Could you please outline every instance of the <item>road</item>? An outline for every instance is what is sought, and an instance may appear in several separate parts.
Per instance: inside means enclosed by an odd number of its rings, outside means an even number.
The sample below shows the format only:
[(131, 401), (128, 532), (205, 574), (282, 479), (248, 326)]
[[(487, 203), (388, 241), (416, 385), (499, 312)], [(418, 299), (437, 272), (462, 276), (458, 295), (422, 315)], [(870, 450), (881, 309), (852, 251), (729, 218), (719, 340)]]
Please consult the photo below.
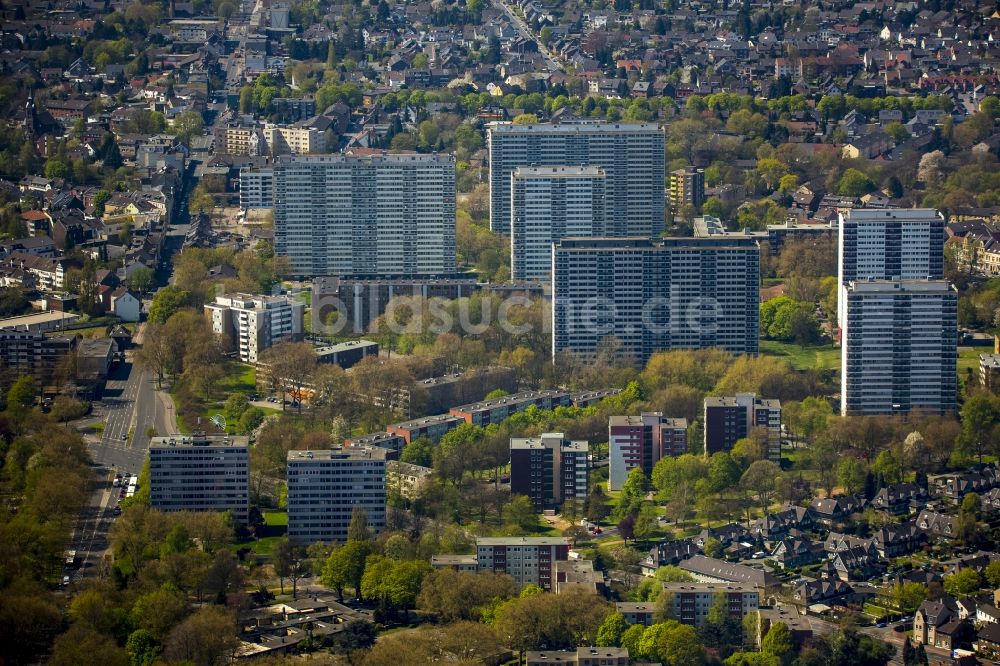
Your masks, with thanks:
[(557, 59), (536, 34), (520, 16), (509, 6), (505, 0), (494, 0), (494, 5), (505, 13), (521, 34), (530, 38), (536, 43), (540, 53), (546, 61), (547, 68), (549, 72), (559, 72), (564, 70)]

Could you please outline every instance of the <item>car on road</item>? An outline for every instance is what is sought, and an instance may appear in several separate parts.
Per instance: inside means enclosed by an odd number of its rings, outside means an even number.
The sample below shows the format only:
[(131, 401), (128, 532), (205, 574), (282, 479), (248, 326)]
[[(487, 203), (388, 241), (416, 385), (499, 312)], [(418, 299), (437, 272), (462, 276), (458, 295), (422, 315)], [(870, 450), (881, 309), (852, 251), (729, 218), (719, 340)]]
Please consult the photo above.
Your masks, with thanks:
[(121, 436), (121, 438), (123, 441), (127, 441), (128, 439), (128, 435), (127, 433), (123, 433)]
[(113, 510), (113, 515), (117, 516), (121, 514), (122, 510), (120, 504), (116, 504)]
[(70, 581), (70, 576), (68, 575), (64, 575), (61, 582), (61, 587), (65, 587), (69, 585)]

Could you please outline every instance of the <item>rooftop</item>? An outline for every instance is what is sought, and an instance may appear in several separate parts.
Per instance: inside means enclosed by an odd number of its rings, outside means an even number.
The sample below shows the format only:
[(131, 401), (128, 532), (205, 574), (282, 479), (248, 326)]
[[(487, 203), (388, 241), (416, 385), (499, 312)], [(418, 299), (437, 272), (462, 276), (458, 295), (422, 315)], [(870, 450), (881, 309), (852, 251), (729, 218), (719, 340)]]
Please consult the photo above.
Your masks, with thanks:
[(488, 546), (558, 546), (560, 545), (569, 546), (569, 539), (565, 537), (479, 537), (476, 541), (477, 547)]
[(150, 448), (212, 447), (221, 448), (246, 448), (249, 443), (249, 438), (245, 436), (215, 435), (210, 435), (203, 433), (192, 435), (174, 435), (151, 438)]
[(386, 450), (378, 447), (352, 447), (347, 449), (341, 448), (303, 451), (299, 450), (288, 451), (287, 462), (351, 460), (385, 460)]

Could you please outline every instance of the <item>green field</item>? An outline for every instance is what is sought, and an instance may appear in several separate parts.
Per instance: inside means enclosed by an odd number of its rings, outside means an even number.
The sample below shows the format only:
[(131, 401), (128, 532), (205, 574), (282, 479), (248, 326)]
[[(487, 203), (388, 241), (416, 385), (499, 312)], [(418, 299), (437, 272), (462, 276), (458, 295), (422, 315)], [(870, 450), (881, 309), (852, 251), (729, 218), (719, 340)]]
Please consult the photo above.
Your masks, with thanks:
[(959, 347), (957, 364), (959, 379), (964, 380), (967, 376), (970, 369), (975, 377), (978, 372), (980, 354), (991, 351), (989, 347)]
[(762, 354), (772, 356), (786, 358), (796, 369), (816, 369), (837, 370), (840, 365), (840, 348), (833, 345), (802, 346), (791, 343), (785, 343), (767, 340), (760, 340), (760, 350)]

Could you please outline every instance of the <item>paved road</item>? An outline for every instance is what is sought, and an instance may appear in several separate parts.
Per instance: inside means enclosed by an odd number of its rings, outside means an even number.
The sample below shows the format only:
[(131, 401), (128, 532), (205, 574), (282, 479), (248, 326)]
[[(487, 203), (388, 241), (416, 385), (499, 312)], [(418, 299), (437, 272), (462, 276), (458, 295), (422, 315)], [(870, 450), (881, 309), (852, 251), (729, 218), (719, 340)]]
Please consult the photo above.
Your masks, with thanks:
[(521, 34), (535, 41), (540, 53), (546, 61), (547, 67), (549, 72), (553, 72), (564, 71), (556, 58), (536, 34), (520, 16), (509, 6), (505, 0), (494, 0), (494, 4), (505, 13)]
[[(118, 491), (110, 485), (115, 473), (139, 474), (147, 456), (149, 441), (146, 431), (156, 423), (159, 402), (156, 396), (153, 375), (134, 366), (131, 352), (127, 352), (126, 360), (117, 364), (108, 379), (100, 401), (95, 404), (95, 416), (105, 425), (101, 438), (87, 437), (87, 444), (94, 461), (98, 482), (72, 539), (84, 575), (94, 572), (108, 546), (107, 532), (115, 516), (113, 512), (118, 500)], [(141, 340), (141, 328), (135, 339)]]

